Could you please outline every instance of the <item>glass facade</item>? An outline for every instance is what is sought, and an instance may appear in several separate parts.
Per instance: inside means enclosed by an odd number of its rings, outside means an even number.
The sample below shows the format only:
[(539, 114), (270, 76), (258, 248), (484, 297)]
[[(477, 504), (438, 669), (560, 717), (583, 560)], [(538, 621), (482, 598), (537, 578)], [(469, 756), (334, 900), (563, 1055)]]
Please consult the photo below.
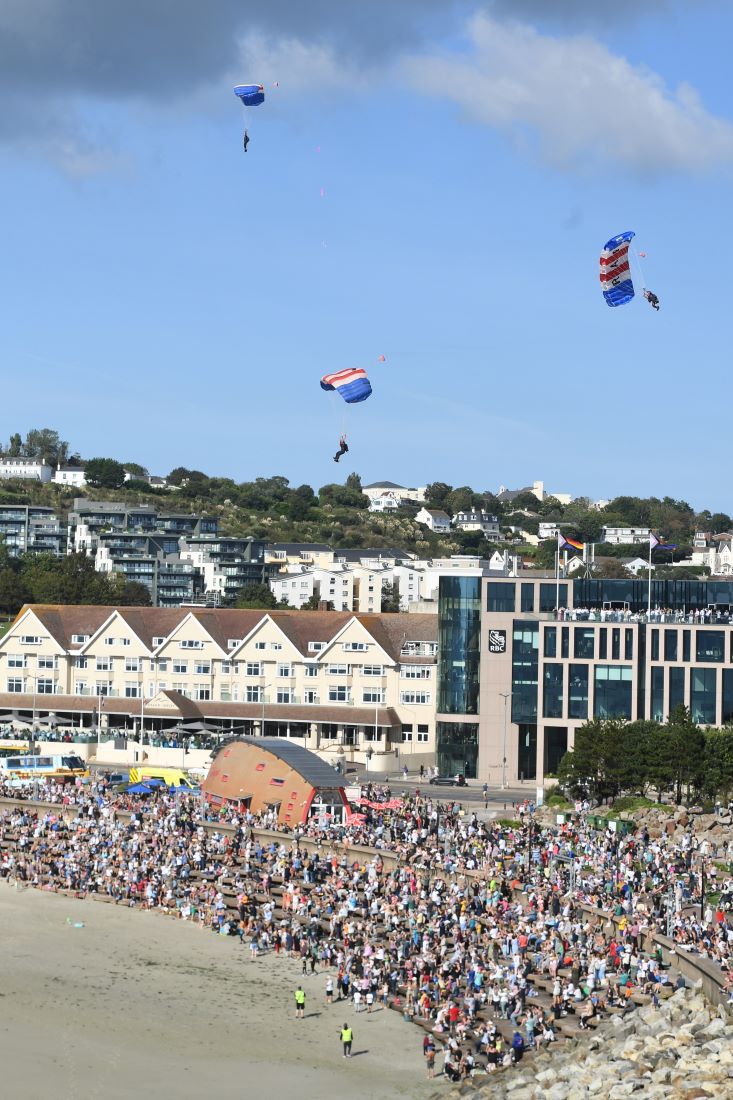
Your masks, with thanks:
[(512, 661), (512, 722), (536, 722), (538, 707), (539, 626), (537, 622), (523, 622), (515, 625), (513, 632)]
[(673, 662), (677, 661), (677, 651), (678, 647), (677, 640), (677, 631), (674, 629), (668, 629), (664, 631), (664, 660), (668, 662)]
[(497, 582), (487, 582), (487, 609), (489, 612), (510, 613), (515, 613), (515, 583)]
[(651, 719), (661, 723), (664, 719), (664, 668), (661, 666), (654, 666), (651, 671)]
[(557, 628), (555, 627), (545, 628), (544, 635), (544, 658), (557, 658)]
[(588, 665), (582, 664), (571, 664), (569, 674), (569, 702), (568, 717), (576, 719), (588, 720)]
[(448, 776), (463, 774), (468, 778), (476, 778), (478, 762), (478, 723), (452, 723), (438, 721), (436, 727), (436, 756), (438, 769), (441, 775)]
[(679, 668), (669, 668), (669, 681), (668, 702), (670, 714), (677, 706), (685, 704), (685, 675), (686, 669), (677, 667)]
[(479, 696), (481, 621), (481, 577), (441, 577), (439, 584), (439, 646), (438, 669), (438, 712), (448, 714), (478, 714)]
[(690, 709), (693, 721), (699, 724), (714, 724), (716, 719), (716, 692), (717, 670), (713, 668), (709, 669), (691, 668), (691, 677)]
[(543, 672), (543, 718), (561, 718), (563, 707), (563, 664), (545, 664)]
[[(683, 611), (699, 610), (710, 607), (725, 609), (733, 607), (733, 581), (693, 580), (653, 580), (651, 587), (652, 607), (660, 607)], [(628, 605), (632, 612), (643, 612), (647, 611), (648, 583), (645, 576), (637, 579), (604, 579), (579, 578), (573, 581), (573, 600), (576, 607), (600, 608), (605, 605), (619, 607)]]
[(574, 630), (574, 658), (587, 659), (593, 660), (594, 655), (594, 650), (595, 632), (593, 628), (588, 628), (576, 627)]
[(595, 667), (594, 702), (594, 716), (598, 718), (617, 718), (632, 719), (632, 671), (631, 666), (624, 666), (600, 665)]

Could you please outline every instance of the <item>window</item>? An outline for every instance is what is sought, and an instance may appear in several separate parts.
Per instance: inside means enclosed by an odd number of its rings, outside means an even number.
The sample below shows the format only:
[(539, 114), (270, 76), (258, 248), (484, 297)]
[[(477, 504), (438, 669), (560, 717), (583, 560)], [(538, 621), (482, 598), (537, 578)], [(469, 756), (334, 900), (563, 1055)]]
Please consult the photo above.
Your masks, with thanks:
[(538, 708), (539, 623), (529, 623), (513, 629), (511, 718), (512, 722), (536, 721)]
[(110, 671), (112, 668), (112, 658), (105, 658), (98, 657), (96, 660), (96, 671)]
[(40, 636), (32, 635), (21, 635), (20, 641), (22, 645), (37, 645), (41, 644), (43, 640)]
[(528, 583), (522, 582), (521, 587), (520, 606), (521, 612), (530, 613), (534, 613), (534, 584), (530, 582)]
[(487, 609), (490, 612), (503, 613), (515, 613), (515, 583), (491, 582), (487, 582)]
[(566, 660), (569, 656), (569, 627), (561, 627), (561, 657)]
[(276, 702), (282, 704), (290, 704), (293, 700), (291, 688), (278, 688), (276, 694)]
[(329, 687), (329, 701), (334, 702), (348, 702), (350, 698), (350, 689), (345, 685), (341, 684)]
[(286, 663), (288, 664), (278, 664), (277, 669), (277, 676), (281, 678), (290, 678), (294, 675), (293, 668), (292, 664)]
[(304, 703), (311, 705), (317, 705), (319, 701), (318, 695), (317, 691), (313, 689), (309, 689), (304, 691)]
[(45, 678), (36, 680), (36, 690), (38, 694), (53, 694), (55, 691), (55, 683), (53, 679), (49, 678)]
[(203, 640), (184, 639), (179, 642), (180, 648), (187, 649), (204, 649), (204, 644)]
[(543, 674), (543, 717), (548, 718), (561, 718), (563, 706), (563, 664), (545, 664)]
[(209, 684), (196, 684), (194, 687), (194, 699), (201, 701), (211, 700), (211, 690)]
[(224, 685), (220, 688), (219, 695), (220, 701), (228, 702), (232, 701), (231, 691), (229, 685)]
[(426, 705), (431, 703), (431, 692), (407, 691), (400, 692), (400, 703), (410, 705)]
[(668, 703), (670, 715), (677, 706), (685, 704), (685, 682), (686, 670), (683, 668), (669, 668), (669, 694)]
[(197, 661), (194, 665), (194, 671), (196, 675), (211, 675), (211, 661)]
[(110, 682), (101, 681), (97, 681), (95, 687), (95, 693), (97, 697), (106, 697), (111, 694), (112, 686)]
[(362, 704), (384, 704), (384, 692), (377, 689), (369, 689), (362, 692)]
[(84, 681), (75, 681), (74, 686), (74, 693), (77, 695), (87, 695), (87, 683)]
[(673, 629), (664, 630), (664, 660), (668, 662), (673, 662), (677, 660), (677, 631)]
[(7, 693), (24, 693), (24, 682), (22, 678), (11, 678), (7, 680)]
[(104, 639), (104, 644), (107, 646), (111, 646), (115, 645), (116, 641), (117, 640), (113, 637), (109, 637), (109, 636)]
[(600, 665), (595, 668), (594, 716), (601, 718), (619, 718), (632, 719), (632, 671), (630, 666), (618, 666)]
[(544, 658), (557, 658), (557, 627), (550, 627), (545, 629), (544, 634)]
[[(586, 628), (576, 627), (574, 631), (574, 657), (577, 658), (593, 660), (594, 655), (594, 646), (595, 632), (593, 628)], [(548, 717), (559, 717), (562, 715), (545, 715)]]
[(136, 672), (140, 671), (140, 658), (125, 658), (125, 672)]
[(227, 648), (231, 650), (235, 648), (241, 644), (242, 639), (227, 639)]
[(662, 722), (664, 718), (664, 668), (660, 665), (651, 668), (651, 707), (650, 716), (651, 720), (658, 722)]
[(124, 637), (116, 640), (120, 646), (126, 647), (131, 645), (131, 639)]
[(262, 687), (254, 685), (247, 685), (245, 691), (245, 701), (249, 703), (258, 703), (264, 701), (264, 690)]
[(429, 725), (417, 725), (417, 741), (423, 743), (427, 742), (429, 739)]
[(340, 676), (347, 676), (350, 672), (350, 667), (347, 665), (329, 665), (327, 669), (329, 675)]
[(26, 668), (26, 658), (24, 655), (12, 654), (8, 654), (7, 663), (9, 668), (18, 668), (22, 669)]
[(716, 721), (716, 691), (717, 669), (700, 669), (692, 667), (691, 673), (690, 711), (693, 721), (700, 724), (713, 725)]
[(366, 652), (368, 648), (368, 644), (361, 642), (342, 643), (342, 650), (345, 652)]
[(588, 714), (588, 666), (583, 664), (571, 664), (569, 671), (569, 697), (568, 718), (587, 720)]
[(58, 658), (55, 656), (47, 656), (39, 655), (37, 661), (38, 669), (56, 669), (58, 666)]
[(725, 644), (723, 631), (711, 630), (698, 630), (696, 636), (696, 655), (698, 663), (719, 663), (724, 661), (724, 654)]
[(721, 720), (724, 725), (733, 722), (733, 670), (725, 668), (723, 671), (722, 713)]
[(690, 662), (691, 645), (690, 630), (683, 630), (683, 662)]
[(327, 642), (320, 642), (310, 641), (308, 644), (308, 651), (312, 653), (316, 653), (322, 651), (326, 646)]
[[(611, 660), (620, 660), (620, 640), (621, 632), (620, 628), (612, 628), (611, 649)], [(657, 652), (658, 650), (658, 642), (659, 630), (652, 632), (656, 635), (657, 645)]]
[(247, 661), (245, 665), (245, 676), (258, 676), (262, 675), (262, 666), (260, 662)]
[(270, 644), (270, 648), (275, 651), (281, 651), (283, 647), (281, 643), (277, 642), (274, 642)]
[(187, 674), (188, 670), (188, 662), (184, 660), (174, 659), (172, 665), (172, 670), (173, 674), (179, 674), (177, 675)]
[(156, 648), (164, 643), (166, 637), (162, 636), (154, 636), (152, 640), (153, 647)]
[(608, 657), (608, 629), (604, 627), (599, 629), (599, 659), (605, 661)]
[(553, 612), (557, 607), (566, 608), (568, 605), (568, 587), (567, 583), (561, 583), (559, 586), (554, 583), (540, 583), (540, 604), (539, 611), (542, 613)]
[(634, 633), (632, 628), (625, 629), (624, 654), (624, 660), (629, 661), (633, 660), (633, 639)]
[(72, 634), (71, 640), (72, 644), (76, 644), (80, 645), (85, 643), (89, 638), (89, 634)]
[(364, 665), (361, 669), (362, 675), (366, 677), (380, 677), (385, 673), (382, 665)]
[(124, 692), (126, 698), (138, 698), (140, 693), (138, 684), (134, 682), (126, 682)]
[(221, 670), (220, 668), (221, 675), (230, 675), (231, 671), (231, 663), (228, 661), (222, 661), (221, 666)]
[(400, 678), (404, 679), (419, 680), (427, 680), (432, 678), (432, 668), (429, 666), (403, 666), (400, 670)]
[(257, 650), (265, 650), (266, 648), (266, 642), (262, 641), (257, 641), (259, 642), (255, 642), (254, 647)]
[[(167, 673), (168, 669), (168, 660), (165, 658), (160, 658), (158, 661), (158, 668), (159, 672)], [(151, 671), (154, 667), (153, 661), (151, 659)]]
[(413, 724), (403, 724), (401, 728), (401, 736), (402, 742), (412, 742), (413, 738)]

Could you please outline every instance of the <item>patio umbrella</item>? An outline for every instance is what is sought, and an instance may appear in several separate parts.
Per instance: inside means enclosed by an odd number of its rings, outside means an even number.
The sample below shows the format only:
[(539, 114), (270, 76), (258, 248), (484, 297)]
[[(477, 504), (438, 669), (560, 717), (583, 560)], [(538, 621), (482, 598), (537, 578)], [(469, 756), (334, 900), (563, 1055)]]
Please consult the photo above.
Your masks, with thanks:
[(181, 724), (181, 730), (186, 733), (207, 732), (221, 732), (218, 727), (205, 721), (197, 720), (191, 720)]
[(127, 787), (127, 793), (140, 794), (149, 794), (153, 793), (153, 788), (145, 783), (136, 783), (138, 784), (133, 784)]

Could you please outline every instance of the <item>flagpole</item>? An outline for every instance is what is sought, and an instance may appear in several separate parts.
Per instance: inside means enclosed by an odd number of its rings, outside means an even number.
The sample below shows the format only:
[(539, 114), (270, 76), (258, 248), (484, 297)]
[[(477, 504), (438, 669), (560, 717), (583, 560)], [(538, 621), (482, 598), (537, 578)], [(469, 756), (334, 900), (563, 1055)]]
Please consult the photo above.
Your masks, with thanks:
[(556, 617), (559, 610), (559, 560), (560, 556), (559, 543), (559, 535), (558, 537), (558, 547), (555, 552), (556, 581)]
[(648, 591), (647, 614), (647, 620), (650, 621), (651, 611), (651, 584), (652, 562), (652, 534), (650, 531), (649, 542), (648, 573)]

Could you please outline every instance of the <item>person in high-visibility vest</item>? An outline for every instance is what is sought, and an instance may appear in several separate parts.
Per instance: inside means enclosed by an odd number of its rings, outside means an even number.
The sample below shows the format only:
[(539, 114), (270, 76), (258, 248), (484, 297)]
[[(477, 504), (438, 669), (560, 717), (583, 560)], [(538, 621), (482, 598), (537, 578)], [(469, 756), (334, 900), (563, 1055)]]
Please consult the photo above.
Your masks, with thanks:
[(351, 1050), (353, 1039), (353, 1031), (345, 1022), (340, 1032), (340, 1036), (343, 1046), (343, 1058), (351, 1058)]
[(304, 1012), (306, 997), (305, 993), (299, 985), (294, 994), (296, 1009), (296, 1018), (304, 1019)]

